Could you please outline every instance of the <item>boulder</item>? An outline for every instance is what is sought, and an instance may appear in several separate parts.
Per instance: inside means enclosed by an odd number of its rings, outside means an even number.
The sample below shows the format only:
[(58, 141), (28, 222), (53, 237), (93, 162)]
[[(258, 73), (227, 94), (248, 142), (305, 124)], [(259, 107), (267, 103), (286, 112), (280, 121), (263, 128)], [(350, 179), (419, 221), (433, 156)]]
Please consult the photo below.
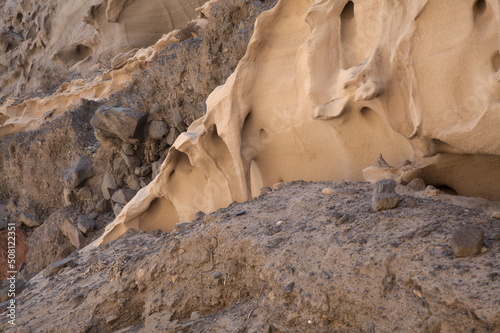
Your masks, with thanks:
[(479, 227), (472, 225), (463, 226), (454, 232), (451, 239), (450, 244), (455, 256), (462, 257), (474, 255), (480, 253), (482, 248), (484, 239), (484, 235), (482, 231)]
[(169, 129), (167, 124), (163, 121), (159, 120), (152, 120), (149, 126), (148, 136), (153, 139), (159, 140), (161, 139), (169, 133)]
[(107, 212), (110, 208), (110, 205), (109, 200), (102, 199), (97, 203), (95, 208), (98, 213), (103, 213)]
[(126, 143), (122, 145), (122, 150), (126, 155), (131, 156), (135, 155), (135, 151), (133, 145), (129, 143)]
[(132, 174), (128, 176), (126, 181), (129, 188), (135, 190), (140, 190), (141, 188), (139, 180), (139, 178), (133, 174)]
[(78, 159), (65, 173), (63, 181), (66, 188), (74, 190), (75, 189), (82, 184), (85, 180), (94, 176), (94, 173), (91, 160), (86, 156), (80, 156)]
[(141, 165), (141, 162), (139, 158), (135, 156), (130, 156), (124, 153), (122, 149), (120, 152), (120, 154), (127, 167), (131, 170), (133, 170)]
[(42, 270), (51, 263), (67, 257), (76, 249), (70, 241), (61, 231), (59, 224), (65, 219), (74, 219), (78, 214), (73, 206), (69, 206), (56, 211), (49, 216), (40, 227), (36, 228), (27, 240), (28, 251), (26, 257), (27, 268), (29, 272), (37, 272)]
[(96, 112), (90, 123), (94, 129), (98, 139), (102, 137), (107, 138), (117, 138), (126, 143), (132, 143), (137, 142), (141, 135), (143, 125), (147, 119), (147, 113), (142, 112), (131, 108), (115, 107), (101, 106)]
[(84, 215), (79, 215), (76, 221), (77, 227), (82, 233), (86, 234), (91, 231), (95, 229), (95, 221), (91, 219)]
[(395, 191), (396, 184), (395, 180), (391, 179), (385, 179), (379, 181), (375, 184), (374, 189), (372, 196), (372, 207), (374, 211), (378, 211), (390, 209), (396, 207), (401, 199), (399, 195)]
[(85, 239), (83, 235), (79, 229), (70, 221), (71, 220), (67, 218), (62, 221), (59, 221), (58, 226), (61, 231), (70, 241), (72, 245), (78, 249), (79, 248), (84, 245), (85, 241)]
[(39, 220), (35, 217), (29, 214), (24, 212), (20, 212), (18, 216), (18, 219), (25, 225), (31, 228), (40, 226), (41, 224)]
[(123, 208), (124, 207), (120, 204), (118, 203), (115, 203), (114, 207), (113, 205), (113, 211), (115, 216), (118, 216), (121, 212)]
[(147, 166), (143, 166), (135, 168), (134, 173), (136, 176), (141, 177), (145, 177), (151, 174), (152, 172), (152, 166), (150, 165), (145, 165)]
[(102, 193), (105, 200), (109, 200), (114, 192), (117, 188), (117, 184), (116, 179), (112, 174), (108, 173), (106, 173), (103, 178), (103, 180), (101, 186)]
[(73, 258), (69, 257), (68, 257), (53, 263), (52, 263), (44, 269), (42, 275), (45, 277), (50, 277), (56, 274), (61, 270), (66, 267), (70, 266), (74, 266), (76, 265)]
[(130, 189), (121, 189), (113, 194), (112, 199), (115, 203), (119, 203), (120, 204), (125, 205), (136, 195), (137, 191)]

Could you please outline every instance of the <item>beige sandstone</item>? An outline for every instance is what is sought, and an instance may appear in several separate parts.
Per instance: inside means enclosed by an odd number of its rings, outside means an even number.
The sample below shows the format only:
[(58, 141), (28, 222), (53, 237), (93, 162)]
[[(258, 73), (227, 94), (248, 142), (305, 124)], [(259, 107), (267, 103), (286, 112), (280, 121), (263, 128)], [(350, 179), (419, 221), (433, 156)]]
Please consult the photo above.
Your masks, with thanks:
[[(277, 6), (259, 18), (246, 54), (231, 77), (207, 99), (208, 112), (177, 139), (155, 180), (129, 203), (96, 244), (104, 243), (116, 238), (130, 228), (149, 230), (157, 228), (170, 231), (176, 223), (191, 220), (197, 211), (209, 212), (235, 201), (242, 201), (258, 195), (261, 187), (297, 179), (312, 180), (341, 179), (360, 180), (374, 168), (368, 169), (381, 153), (387, 162), (383, 175), (407, 181), (419, 176), (428, 184), (448, 186), (461, 195), (478, 196), (492, 200), (500, 200), (500, 134), (499, 73), (500, 65), (498, 21), (500, 9), (497, 1), (474, 0), (457, 2), (449, 0), (383, 1), (290, 0), (279, 2)], [(372, 173), (372, 181), (377, 181), (376, 172)]]
[[(44, 0), (35, 2), (7, 0), (3, 5), (6, 16), (1, 19), (0, 26), (13, 29), (0, 31), (0, 99), (8, 98), (0, 107), (0, 138), (24, 130), (36, 129), (44, 119), (43, 115), (48, 111), (53, 117), (65, 111), (72, 105), (78, 104), (81, 98), (92, 100), (102, 100), (130, 84), (132, 73), (142, 69), (157, 56), (158, 52), (170, 44), (179, 40), (174, 33), (166, 34), (185, 25), (189, 21), (197, 16), (195, 9), (205, 3), (205, 0), (136, 0), (132, 1), (114, 0), (89, 0), (76, 3), (59, 0)], [(40, 96), (23, 100), (15, 96), (45, 92), (55, 84), (71, 75), (84, 77), (62, 84), (51, 96)], [(94, 75), (105, 70), (103, 75)]]

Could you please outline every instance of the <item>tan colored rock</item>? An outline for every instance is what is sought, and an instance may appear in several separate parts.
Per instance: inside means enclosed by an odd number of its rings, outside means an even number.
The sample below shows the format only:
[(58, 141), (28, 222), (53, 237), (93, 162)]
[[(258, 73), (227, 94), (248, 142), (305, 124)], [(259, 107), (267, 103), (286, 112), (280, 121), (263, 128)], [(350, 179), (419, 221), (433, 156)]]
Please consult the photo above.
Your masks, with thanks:
[(498, 20), (500, 9), (493, 1), (466, 1), (458, 3), (450, 0), (419, 0), (408, 2), (391, 2), (372, 0), (351, 2), (290, 0), (279, 2), (276, 7), (260, 16), (246, 53), (231, 77), (208, 97), (206, 115), (192, 123), (187, 132), (180, 135), (172, 146), (159, 175), (128, 204), (97, 243), (106, 242), (117, 237), (129, 228), (171, 230), (177, 222), (191, 220), (198, 210), (209, 212), (235, 201), (243, 201), (258, 195), (261, 187), (297, 179), (312, 180), (363, 180), (363, 172), (382, 153), (386, 162), (396, 178), (406, 182), (417, 177), (428, 183), (446, 185), (461, 195), (478, 196), (492, 200), (500, 200), (500, 172), (491, 166), (500, 165), (500, 137), (498, 113), (500, 56)]

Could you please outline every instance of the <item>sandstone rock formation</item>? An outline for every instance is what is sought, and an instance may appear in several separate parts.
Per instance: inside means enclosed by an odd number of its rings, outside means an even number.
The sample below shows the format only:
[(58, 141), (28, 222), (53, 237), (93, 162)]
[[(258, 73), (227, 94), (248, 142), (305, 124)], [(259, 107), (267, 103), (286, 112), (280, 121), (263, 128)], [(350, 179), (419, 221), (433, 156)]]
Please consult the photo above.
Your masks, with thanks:
[(155, 180), (129, 203), (96, 245), (116, 238), (130, 228), (171, 230), (176, 223), (191, 220), (197, 211), (209, 212), (235, 201), (243, 201), (258, 195), (261, 187), (292, 180), (363, 179), (362, 171), (373, 163), (381, 153), (392, 167), (395, 179), (405, 182), (419, 176), (428, 184), (445, 187), (458, 194), (500, 200), (500, 161), (498, 96), (499, 92), (499, 25), (500, 9), (497, 1), (477, 0), (462, 1), (422, 0), (409, 2), (373, 0), (366, 1), (294, 0), (279, 2), (276, 7), (260, 16), (246, 54), (224, 86), (217, 88), (207, 100), (207, 114), (193, 123), (176, 141)]
[[(0, 3), (0, 9), (4, 14), (0, 22), (0, 48), (3, 52), (0, 56), (0, 99), (4, 103), (0, 108), (0, 137), (22, 131), (48, 111), (56, 115), (67, 110), (70, 105), (78, 104), (80, 98), (95, 99), (102, 99), (126, 86), (130, 81), (130, 75), (157, 55), (158, 51), (170, 43), (180, 40), (172, 35), (161, 39), (162, 35), (181, 27), (197, 16), (195, 9), (203, 4), (205, 0), (152, 0), (148, 1), (136, 0), (132, 1), (114, 0), (90, 0), (69, 3), (61, 0), (23, 1), (8, 0)], [(117, 71), (106, 72), (104, 76), (94, 77), (111, 67)], [(76, 79), (70, 83), (60, 84), (72, 78)], [(24, 97), (34, 97), (24, 101)], [(31, 129), (36, 128), (36, 124), (32, 124)]]

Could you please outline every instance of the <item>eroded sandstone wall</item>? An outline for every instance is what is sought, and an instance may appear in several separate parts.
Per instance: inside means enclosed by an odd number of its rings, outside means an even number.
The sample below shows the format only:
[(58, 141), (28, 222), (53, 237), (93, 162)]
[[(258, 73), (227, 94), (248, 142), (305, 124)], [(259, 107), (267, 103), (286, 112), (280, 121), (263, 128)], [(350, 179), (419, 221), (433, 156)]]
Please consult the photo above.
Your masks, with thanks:
[[(461, 195), (478, 196), (494, 200), (500, 200), (499, 103), (499, 6), (497, 1), (473, 0), (460, 2), (439, 0), (397, 1), (371, 0), (364, 1), (294, 0), (279, 2), (275, 8), (260, 16), (246, 54), (225, 84), (214, 91), (207, 100), (207, 114), (193, 123), (176, 141), (163, 165), (159, 176), (127, 205), (97, 244), (114, 239), (130, 228), (170, 230), (176, 222), (191, 220), (198, 210), (209, 212), (235, 201), (247, 200), (258, 194), (260, 188), (281, 181), (339, 179), (363, 180), (363, 172), (381, 153), (390, 165), (393, 177), (403, 182), (419, 176), (429, 183), (446, 186)], [(377, 176), (377, 168), (365, 170), (365, 175)]]
[(92, 75), (110, 67), (114, 58), (121, 53), (152, 45), (164, 34), (181, 27), (197, 16), (195, 9), (205, 3), (205, 0), (128, 0), (96, 0), (74, 1), (46, 0), (38, 1), (16, 0), (8, 0), (0, 3), (0, 11), (3, 15), (0, 19), (0, 99), (16, 96), (24, 97), (43, 96), (51, 92), (63, 82), (75, 77)]

